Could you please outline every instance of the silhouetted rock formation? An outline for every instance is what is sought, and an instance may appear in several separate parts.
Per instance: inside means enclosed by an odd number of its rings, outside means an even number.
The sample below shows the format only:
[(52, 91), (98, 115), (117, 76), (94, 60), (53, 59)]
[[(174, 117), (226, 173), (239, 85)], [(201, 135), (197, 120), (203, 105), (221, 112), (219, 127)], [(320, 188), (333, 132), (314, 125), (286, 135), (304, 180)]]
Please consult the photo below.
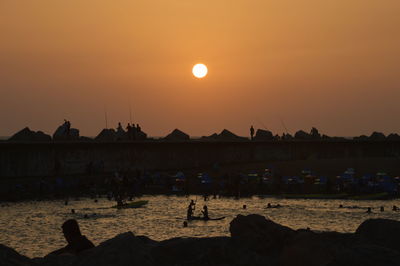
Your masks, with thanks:
[(79, 140), (79, 130), (75, 128), (71, 128), (71, 125), (69, 121), (65, 121), (63, 125), (59, 126), (53, 135), (53, 140), (58, 141), (64, 141), (75, 140)]
[(386, 136), (383, 133), (379, 132), (373, 132), (369, 138), (369, 139), (374, 140), (386, 140)]
[(130, 232), (124, 233), (102, 243), (97, 247), (83, 252), (78, 256), (58, 256), (50, 255), (43, 258), (29, 259), (19, 254), (6, 246), (0, 245), (0, 265), (23, 265), (30, 266), (37, 265), (48, 266), (52, 265), (69, 266), (97, 265), (101, 266), (112, 265), (120, 266), (143, 265), (171, 266), (176, 265), (188, 266), (219, 265), (243, 266), (248, 265), (292, 266), (301, 265), (314, 266), (373, 265), (392, 266), (399, 265), (400, 249), (398, 242), (400, 235), (400, 222), (386, 219), (373, 219), (364, 221), (354, 234), (330, 232), (316, 232), (306, 229), (294, 230), (276, 223), (262, 216), (253, 214), (246, 216), (239, 215), (231, 221), (230, 226), (231, 237), (189, 238), (175, 238), (158, 242), (142, 236), (135, 236)]
[(146, 140), (147, 138), (147, 134), (145, 132), (141, 131), (139, 132), (137, 132), (137, 140)]
[(400, 252), (400, 247), (399, 243), (400, 235), (400, 222), (392, 220), (384, 219), (368, 219), (361, 224), (356, 230), (356, 234), (363, 242), (388, 248), (396, 250)]
[(9, 266), (30, 266), (37, 265), (30, 259), (20, 254), (11, 248), (8, 247), (1, 244), (0, 245), (0, 265)]
[(310, 132), (310, 135), (312, 139), (320, 139), (321, 137), (320, 133), (319, 133), (318, 129), (317, 129), (314, 127), (313, 126)]
[(295, 234), (295, 231), (287, 227), (277, 224), (263, 216), (254, 214), (246, 216), (239, 215), (230, 222), (230, 231), (232, 239), (236, 241), (242, 245), (246, 245), (250, 249), (262, 254), (268, 254), (273, 253), (282, 249), (284, 244)]
[(392, 133), (387, 136), (387, 140), (400, 140), (400, 135), (399, 135), (396, 133)]
[(128, 134), (122, 127), (118, 127), (116, 131), (115, 132), (115, 139), (118, 140), (128, 140), (129, 138)]
[(353, 140), (368, 140), (368, 136), (364, 135), (359, 135), (361, 136), (354, 137)]
[(116, 133), (114, 129), (103, 129), (95, 138), (96, 141), (100, 141), (104, 142), (115, 141), (116, 139)]
[(205, 141), (217, 141), (218, 139), (218, 134), (216, 133), (211, 134), (213, 135), (207, 136), (202, 136), (200, 139), (200, 140)]
[(307, 140), (312, 138), (311, 137), (309, 134), (302, 130), (300, 130), (296, 132), (294, 138), (295, 136), (295, 139)]
[(241, 137), (240, 137), (236, 135), (230, 131), (226, 129), (225, 129), (221, 131), (221, 132), (217, 137), (218, 140), (223, 141), (240, 141), (247, 140), (247, 138)]
[(25, 127), (25, 128), (16, 133), (11, 137), (7, 140), (9, 141), (13, 141), (17, 142), (22, 141), (51, 141), (51, 137), (41, 131), (36, 131), (38, 132), (32, 131), (27, 127)]
[(282, 140), (291, 140), (295, 138), (290, 134), (288, 133), (285, 133), (287, 134), (283, 133), (282, 138)]
[(254, 139), (254, 140), (258, 141), (269, 140), (273, 140), (274, 137), (271, 131), (261, 129), (257, 129)]
[(176, 141), (186, 141), (190, 139), (190, 136), (187, 134), (178, 129), (176, 129), (174, 130), (164, 138), (165, 140)]

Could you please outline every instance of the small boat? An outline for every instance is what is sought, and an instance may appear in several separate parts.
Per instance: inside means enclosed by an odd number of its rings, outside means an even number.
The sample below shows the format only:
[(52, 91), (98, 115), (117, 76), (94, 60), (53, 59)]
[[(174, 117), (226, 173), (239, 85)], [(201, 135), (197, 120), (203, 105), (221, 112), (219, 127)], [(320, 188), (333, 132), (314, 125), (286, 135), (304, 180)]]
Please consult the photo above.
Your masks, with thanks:
[(225, 217), (213, 218), (207, 218), (207, 219), (203, 217), (196, 216), (192, 216), (188, 221), (198, 220), (207, 221), (212, 221), (225, 219)]
[(140, 201), (136, 201), (129, 203), (127, 203), (121, 206), (116, 205), (111, 207), (112, 208), (124, 209), (127, 208), (138, 208), (142, 207), (147, 204), (148, 204), (148, 200), (142, 200)]

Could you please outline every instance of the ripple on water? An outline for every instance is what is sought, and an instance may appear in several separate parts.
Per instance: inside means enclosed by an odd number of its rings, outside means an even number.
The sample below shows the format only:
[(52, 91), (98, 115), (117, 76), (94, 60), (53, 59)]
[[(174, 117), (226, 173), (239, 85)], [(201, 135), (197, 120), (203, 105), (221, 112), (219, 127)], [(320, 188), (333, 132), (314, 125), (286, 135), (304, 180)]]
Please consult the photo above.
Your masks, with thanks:
[[(367, 218), (386, 218), (400, 220), (400, 212), (391, 212), (391, 206), (400, 204), (400, 200), (384, 201), (319, 200), (281, 199), (266, 197), (256, 197), (237, 200), (226, 198), (207, 201), (211, 218), (225, 216), (224, 220), (207, 222), (201, 221), (191, 221), (186, 229), (182, 225), (186, 215), (186, 209), (190, 199), (196, 199), (196, 196), (189, 197), (165, 196), (147, 196), (142, 198), (149, 201), (145, 208), (120, 210), (109, 208), (116, 203), (100, 198), (97, 204), (91, 199), (72, 200), (66, 207), (63, 201), (24, 202), (3, 204), (1, 208), (0, 225), (0, 243), (14, 248), (19, 252), (30, 257), (44, 256), (53, 250), (65, 245), (60, 225), (67, 219), (73, 218), (78, 220), (83, 233), (96, 244), (113, 237), (120, 233), (130, 231), (138, 235), (145, 235), (156, 240), (162, 240), (174, 237), (192, 237), (225, 236), (229, 235), (229, 222), (238, 214), (246, 215), (254, 213), (266, 216), (276, 222), (295, 229), (309, 227), (314, 230), (349, 232), (354, 232), (358, 225)], [(199, 215), (205, 202), (199, 199), (196, 206), (195, 215)], [(268, 203), (282, 205), (282, 208), (270, 209), (266, 208)], [(372, 207), (375, 213), (369, 214), (365, 213), (367, 207)], [(386, 211), (380, 213), (379, 206), (384, 206)], [(72, 214), (70, 209), (75, 209), (76, 213)], [(242, 208), (243, 204), (247, 204), (247, 209)], [(340, 204), (346, 207), (339, 209)], [(90, 218), (84, 218), (85, 214)]]

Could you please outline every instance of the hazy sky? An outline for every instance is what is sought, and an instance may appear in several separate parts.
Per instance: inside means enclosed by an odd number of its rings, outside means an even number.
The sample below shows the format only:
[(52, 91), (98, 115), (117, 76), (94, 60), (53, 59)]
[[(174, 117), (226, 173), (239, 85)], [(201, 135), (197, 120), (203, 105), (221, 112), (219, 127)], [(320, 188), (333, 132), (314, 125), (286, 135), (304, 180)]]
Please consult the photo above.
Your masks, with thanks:
[[(240, 135), (246, 135), (251, 124), (258, 128), (267, 128), (280, 135), (284, 130), (281, 119), (291, 133), (299, 129), (309, 130), (312, 126), (318, 127), (323, 134), (347, 136), (369, 134), (375, 129), (387, 133), (400, 131), (400, 0), (177, 0), (0, 0), (0, 135), (6, 136), (26, 126), (50, 133), (66, 118), (85, 135), (94, 136), (105, 126), (104, 110), (107, 110), (109, 127), (129, 122), (129, 105), (132, 109), (134, 123), (140, 123), (144, 131), (153, 136), (165, 135), (176, 127), (194, 136), (208, 135), (226, 128)], [(204, 62), (209, 68), (209, 75), (201, 80), (194, 78), (190, 71), (196, 62)]]

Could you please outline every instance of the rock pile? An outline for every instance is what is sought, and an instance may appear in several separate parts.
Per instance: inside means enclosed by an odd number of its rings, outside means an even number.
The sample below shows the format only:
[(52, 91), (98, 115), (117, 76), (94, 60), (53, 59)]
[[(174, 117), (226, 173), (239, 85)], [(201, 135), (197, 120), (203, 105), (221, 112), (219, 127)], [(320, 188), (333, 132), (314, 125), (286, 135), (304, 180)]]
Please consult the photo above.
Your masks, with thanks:
[(25, 128), (16, 133), (11, 137), (7, 140), (9, 141), (18, 142), (28, 141), (30, 142), (45, 141), (51, 141), (51, 137), (41, 131), (37, 131), (37, 132), (31, 130), (27, 127), (25, 127)]
[(247, 138), (238, 136), (230, 131), (226, 129), (223, 129), (219, 134), (215, 133), (209, 136), (204, 136), (200, 139), (202, 140), (211, 141), (241, 141), (248, 140)]
[(174, 141), (186, 141), (190, 140), (190, 136), (182, 131), (178, 129), (176, 129), (174, 130), (164, 138), (165, 140)]
[(354, 234), (348, 234), (332, 232), (314, 232), (308, 229), (294, 230), (278, 224), (260, 215), (251, 215), (245, 216), (239, 215), (230, 222), (231, 237), (189, 238), (176, 238), (158, 242), (142, 236), (135, 236), (130, 232), (124, 233), (102, 243), (95, 248), (88, 250), (77, 256), (49, 256), (42, 258), (30, 259), (19, 254), (8, 247), (0, 245), (0, 265), (27, 266), (41, 265), (76, 266), (101, 266), (112, 265), (119, 266), (142, 265), (158, 265), (162, 266), (185, 265), (235, 265), (240, 266), (245, 265), (300, 266), (304, 265), (311, 266), (373, 265), (392, 266), (399, 265), (400, 255), (400, 248), (398, 241), (400, 234), (400, 222), (386, 219), (370, 219), (361, 224)]

